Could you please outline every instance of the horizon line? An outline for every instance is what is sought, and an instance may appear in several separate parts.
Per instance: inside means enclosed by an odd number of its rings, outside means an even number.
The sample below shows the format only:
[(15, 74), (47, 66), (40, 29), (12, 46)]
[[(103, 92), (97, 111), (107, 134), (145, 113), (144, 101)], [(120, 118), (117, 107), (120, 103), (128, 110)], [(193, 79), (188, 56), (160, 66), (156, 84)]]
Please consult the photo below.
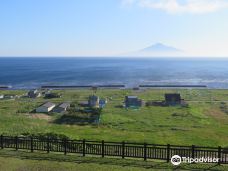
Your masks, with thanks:
[(0, 56), (0, 58), (183, 58), (181, 59), (190, 58), (228, 58), (228, 54), (227, 56), (205, 56), (207, 55), (203, 56), (129, 56), (107, 55), (106, 56), (102, 55), (96, 55), (92, 56), (88, 55), (76, 56), (78, 55), (72, 56), (53, 56), (55, 55), (49, 56), (44, 56), (46, 55), (40, 56), (35, 56), (31, 55), (31, 56), (26, 55), (24, 56)]

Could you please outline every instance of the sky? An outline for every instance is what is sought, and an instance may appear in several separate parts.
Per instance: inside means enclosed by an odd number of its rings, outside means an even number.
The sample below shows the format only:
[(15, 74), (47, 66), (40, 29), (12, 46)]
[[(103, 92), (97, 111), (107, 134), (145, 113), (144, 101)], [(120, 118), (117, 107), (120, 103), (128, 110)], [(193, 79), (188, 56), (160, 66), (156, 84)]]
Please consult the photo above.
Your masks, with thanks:
[(102, 56), (116, 56), (139, 50), (159, 42), (182, 50), (186, 52), (187, 56), (208, 56), (228, 57), (228, 0), (9, 0), (3, 1), (0, 1), (0, 56)]

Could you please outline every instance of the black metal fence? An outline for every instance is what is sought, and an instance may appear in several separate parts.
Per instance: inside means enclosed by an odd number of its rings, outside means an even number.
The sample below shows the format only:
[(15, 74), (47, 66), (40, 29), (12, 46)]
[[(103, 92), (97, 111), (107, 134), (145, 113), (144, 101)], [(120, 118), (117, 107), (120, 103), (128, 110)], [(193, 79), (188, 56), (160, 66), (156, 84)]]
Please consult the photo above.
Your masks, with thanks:
[(0, 135), (0, 148), (12, 148), (17, 150), (22, 149), (30, 150), (32, 152), (36, 151), (57, 152), (61, 152), (65, 154), (70, 153), (75, 153), (80, 154), (84, 157), (86, 154), (93, 155), (97, 155), (103, 157), (108, 156), (119, 157), (126, 158), (124, 157), (135, 158), (141, 158), (145, 160), (150, 159), (155, 159), (164, 160), (169, 162), (173, 155), (179, 155), (180, 157), (193, 158), (219, 158), (218, 164), (228, 164), (228, 149), (220, 147), (215, 148), (211, 147), (189, 146), (180, 146), (167, 144), (167, 145), (150, 144), (144, 143), (145, 144), (136, 143), (116, 142), (94, 141), (78, 140), (56, 139), (45, 138), (25, 137), (18, 137), (6, 136)]

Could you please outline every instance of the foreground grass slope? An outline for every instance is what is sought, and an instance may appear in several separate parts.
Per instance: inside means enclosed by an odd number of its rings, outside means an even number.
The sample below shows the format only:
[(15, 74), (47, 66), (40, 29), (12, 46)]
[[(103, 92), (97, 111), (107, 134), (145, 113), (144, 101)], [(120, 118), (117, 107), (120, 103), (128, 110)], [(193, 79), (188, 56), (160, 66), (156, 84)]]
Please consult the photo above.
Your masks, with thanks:
[[(0, 134), (15, 135), (19, 135), (25, 133), (32, 133), (34, 134), (51, 132), (68, 136), (75, 139), (84, 139), (112, 141), (122, 141), (143, 142), (163, 144), (191, 145), (193, 144), (207, 146), (216, 146), (220, 145), (225, 147), (228, 146), (228, 138), (227, 134), (228, 128), (228, 90), (209, 90), (205, 89), (197, 90), (196, 89), (190, 90), (163, 90), (165, 89), (135, 91), (131, 90), (117, 90), (105, 89), (98, 90), (97, 94), (101, 97), (108, 98), (109, 102), (102, 112), (100, 125), (86, 125), (82, 126), (74, 124), (69, 125), (63, 124), (56, 124), (55, 122), (60, 116), (55, 114), (44, 117), (38, 117), (29, 113), (38, 106), (43, 103), (47, 99), (39, 98), (34, 100), (25, 98), (14, 100), (0, 100)], [(187, 100), (189, 107), (143, 107), (138, 110), (127, 110), (121, 107), (125, 95), (136, 95), (145, 100), (164, 100), (164, 93), (178, 92), (181, 93), (182, 97)], [(56, 103), (65, 101), (78, 102), (86, 99), (92, 94), (92, 90), (60, 90), (56, 92), (63, 94), (61, 98), (49, 100)], [(0, 94), (24, 94), (26, 91), (0, 91)]]
[(65, 156), (61, 154), (56, 154), (33, 153), (18, 151), (0, 150), (0, 170), (6, 171), (53, 171), (51, 170), (60, 171), (107, 171), (105, 170), (114, 171), (143, 171), (154, 170), (158, 171), (159, 170), (163, 171), (165, 170), (169, 171), (174, 170), (183, 170), (188, 171), (192, 170), (199, 171), (203, 170), (220, 171), (224, 171), (228, 170), (228, 165), (204, 164), (182, 164), (179, 166), (174, 166), (170, 163), (163, 162), (159, 161), (149, 161), (145, 162), (140, 160), (134, 160), (113, 158), (87, 157), (82, 157), (73, 155), (69, 155)]

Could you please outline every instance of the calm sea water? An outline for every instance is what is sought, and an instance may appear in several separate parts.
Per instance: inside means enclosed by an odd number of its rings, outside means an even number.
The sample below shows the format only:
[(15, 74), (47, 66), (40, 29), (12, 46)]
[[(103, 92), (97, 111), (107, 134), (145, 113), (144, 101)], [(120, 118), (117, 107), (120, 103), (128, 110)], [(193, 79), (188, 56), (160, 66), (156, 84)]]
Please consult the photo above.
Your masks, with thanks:
[(43, 85), (86, 85), (94, 84), (92, 85), (101, 84), (124, 84), (128, 86), (135, 86), (139, 84), (162, 84), (166, 85), (171, 84), (179, 85), (188, 84), (193, 85), (195, 84), (206, 85), (212, 88), (228, 88), (228, 59), (196, 59), (164, 58), (160, 59), (156, 58), (151, 59), (109, 58), (0, 58), (0, 85), (10, 85), (14, 88), (34, 88)]

